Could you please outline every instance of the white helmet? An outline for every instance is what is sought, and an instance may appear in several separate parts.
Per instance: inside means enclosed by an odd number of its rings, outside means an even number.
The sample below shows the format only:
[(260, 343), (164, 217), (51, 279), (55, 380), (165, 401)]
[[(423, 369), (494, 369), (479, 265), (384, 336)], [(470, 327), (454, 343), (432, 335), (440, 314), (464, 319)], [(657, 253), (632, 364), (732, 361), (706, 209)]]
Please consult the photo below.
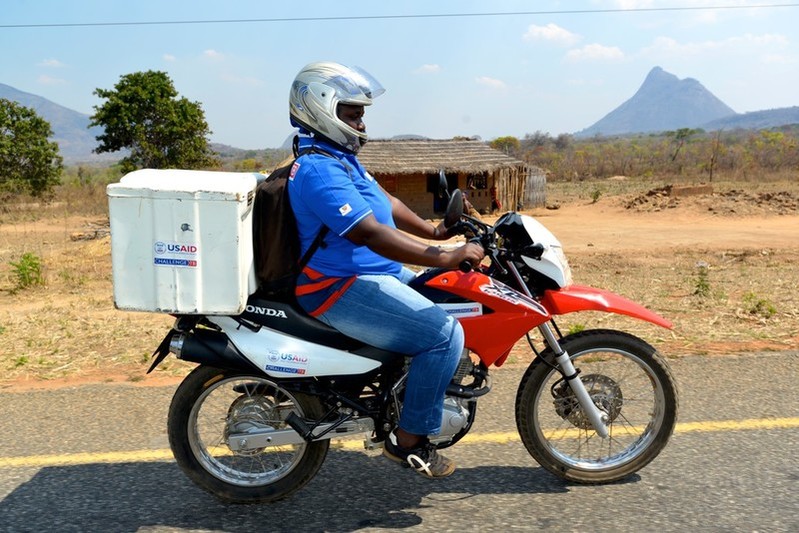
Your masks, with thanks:
[(338, 103), (367, 106), (371, 105), (373, 99), (385, 92), (381, 84), (365, 71), (357, 67), (348, 67), (334, 62), (316, 62), (305, 66), (296, 76), (291, 87), (289, 100), (290, 116), (293, 126), (304, 128), (315, 134), (323, 137), (345, 150), (356, 153), (367, 140), (367, 134), (350, 127), (336, 116)]

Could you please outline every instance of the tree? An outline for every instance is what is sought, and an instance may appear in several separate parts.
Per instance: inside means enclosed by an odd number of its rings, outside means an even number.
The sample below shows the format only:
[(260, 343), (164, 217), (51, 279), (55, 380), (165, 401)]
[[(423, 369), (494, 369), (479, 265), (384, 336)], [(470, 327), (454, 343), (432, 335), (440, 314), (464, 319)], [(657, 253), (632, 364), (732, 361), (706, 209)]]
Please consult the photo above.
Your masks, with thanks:
[(33, 110), (6, 99), (0, 99), (0, 192), (18, 194), (27, 192), (36, 197), (50, 195), (54, 186), (60, 183), (60, 175), (63, 169), (63, 161), (59, 153), (58, 144), (47, 139), (53, 134), (50, 124)]
[(669, 137), (673, 137), (675, 144), (675, 149), (671, 158), (673, 163), (676, 159), (680, 150), (689, 139), (692, 136), (703, 131), (699, 129), (681, 128), (675, 131), (669, 131), (665, 133)]
[(529, 147), (534, 148), (543, 147), (550, 143), (552, 140), (551, 136), (548, 133), (538, 130), (532, 134), (525, 134), (522, 143), (525, 147)]
[(95, 111), (90, 126), (102, 126), (105, 132), (96, 138), (100, 143), (95, 152), (114, 152), (129, 148), (130, 154), (121, 161), (123, 171), (128, 172), (140, 168), (204, 168), (216, 164), (207, 137), (211, 133), (205, 120), (204, 113), (199, 103), (180, 98), (171, 80), (165, 72), (147, 71), (123, 75), (113, 90), (95, 89), (94, 94), (106, 100), (102, 105), (94, 107)]
[(493, 148), (508, 154), (514, 154), (518, 153), (520, 146), (519, 139), (513, 136), (503, 136), (493, 140), (488, 144)]
[(562, 151), (568, 149), (572, 143), (573, 139), (572, 135), (565, 133), (560, 133), (556, 138), (554, 142), (555, 148)]

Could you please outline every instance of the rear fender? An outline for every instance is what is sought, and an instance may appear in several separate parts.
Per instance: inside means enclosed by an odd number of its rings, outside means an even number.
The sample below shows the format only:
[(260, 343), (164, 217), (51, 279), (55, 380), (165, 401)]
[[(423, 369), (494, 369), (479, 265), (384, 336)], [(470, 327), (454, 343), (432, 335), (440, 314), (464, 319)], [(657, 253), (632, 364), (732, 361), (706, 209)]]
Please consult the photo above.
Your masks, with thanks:
[(663, 317), (647, 309), (643, 306), (614, 293), (607, 291), (586, 286), (574, 285), (555, 291), (546, 291), (541, 299), (543, 306), (553, 315), (561, 315), (581, 311), (597, 311), (613, 313), (628, 316), (646, 321), (668, 329), (673, 327), (672, 323)]

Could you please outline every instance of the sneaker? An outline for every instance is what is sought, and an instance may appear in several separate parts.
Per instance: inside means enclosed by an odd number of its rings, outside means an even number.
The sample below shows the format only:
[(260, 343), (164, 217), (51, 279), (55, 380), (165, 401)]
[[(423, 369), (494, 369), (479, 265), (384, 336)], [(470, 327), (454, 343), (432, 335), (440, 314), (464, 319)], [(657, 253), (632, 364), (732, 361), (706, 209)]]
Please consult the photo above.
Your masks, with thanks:
[(448, 477), (455, 471), (455, 463), (437, 452), (435, 445), (424, 439), (416, 448), (408, 449), (399, 446), (396, 436), (392, 430), (384, 444), (383, 455), (389, 459), (411, 468), (422, 475), (432, 478)]

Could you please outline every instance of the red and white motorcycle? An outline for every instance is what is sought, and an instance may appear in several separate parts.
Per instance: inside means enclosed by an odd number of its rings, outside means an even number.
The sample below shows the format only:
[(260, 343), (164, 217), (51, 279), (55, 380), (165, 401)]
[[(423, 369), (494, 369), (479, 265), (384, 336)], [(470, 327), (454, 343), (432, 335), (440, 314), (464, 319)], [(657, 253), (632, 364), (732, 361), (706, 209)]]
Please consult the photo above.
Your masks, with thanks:
[[(479, 399), (491, 390), (490, 368), (502, 366), (515, 344), (525, 336), (535, 357), (521, 378), (514, 406), (518, 432), (526, 449), (541, 466), (563, 479), (585, 483), (608, 483), (627, 477), (652, 461), (666, 445), (676, 422), (678, 402), (676, 386), (666, 361), (644, 340), (619, 330), (597, 329), (562, 336), (553, 318), (582, 310), (624, 314), (670, 329), (669, 321), (637, 304), (608, 291), (572, 284), (571, 272), (558, 239), (532, 217), (510, 212), (502, 216), (493, 226), (463, 215), (462, 196), (457, 189), (451, 196), (445, 220), (482, 245), (491, 263), (476, 270), (426, 270), (410, 285), (459, 319), (464, 329), (466, 350), (446, 395), (441, 434), (430, 438), (440, 449), (456, 443), (473, 427)], [(200, 364), (183, 381), (172, 399), (168, 421), (169, 442), (179, 466), (197, 485), (228, 502), (269, 502), (283, 498), (302, 488), (320, 469), (332, 438), (363, 434), (367, 448), (379, 446), (397, 422), (402, 406), (408, 360), (403, 354), (386, 352), (351, 339), (310, 317), (291, 302), (273, 300), (253, 294), (243, 314), (236, 316), (180, 316), (157, 350), (151, 371), (171, 352), (179, 358)], [(537, 347), (530, 333), (537, 328), (542, 342)]]

